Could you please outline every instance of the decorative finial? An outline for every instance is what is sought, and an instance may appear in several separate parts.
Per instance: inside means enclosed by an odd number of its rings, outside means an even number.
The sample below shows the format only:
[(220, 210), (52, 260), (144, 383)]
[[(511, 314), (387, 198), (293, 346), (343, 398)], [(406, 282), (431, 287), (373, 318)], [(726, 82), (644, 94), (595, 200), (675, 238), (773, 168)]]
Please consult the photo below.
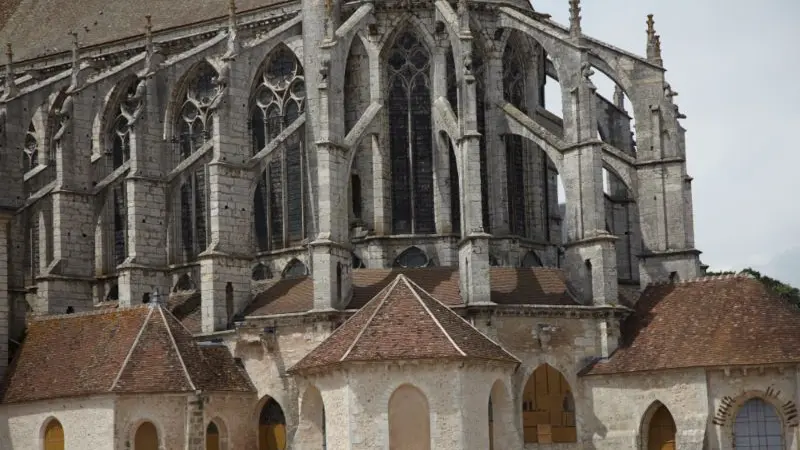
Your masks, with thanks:
[(648, 14), (647, 17), (647, 27), (648, 43), (652, 42), (655, 35), (654, 20), (654, 15), (652, 14)]
[(615, 84), (615, 88), (613, 97), (614, 103), (620, 110), (624, 110), (625, 109), (624, 102), (624, 92), (620, 86)]
[(660, 35), (655, 35), (654, 40), (654, 60), (657, 64), (662, 65), (663, 63), (661, 48), (661, 40)]
[(574, 38), (578, 37), (582, 34), (581, 25), (581, 17), (580, 13), (581, 11), (580, 0), (569, 0), (570, 8), (570, 36)]
[(145, 39), (146, 61), (146, 67), (150, 68), (152, 59), (154, 53), (154, 49), (153, 40), (151, 15), (145, 15), (146, 22), (145, 29)]
[(6, 43), (6, 58), (7, 58), (5, 70), (5, 91), (3, 95), (4, 98), (9, 98), (17, 94), (17, 88), (13, 71), (13, 51), (11, 43)]
[(72, 37), (72, 78), (71, 89), (75, 89), (79, 86), (80, 64), (79, 44), (77, 32), (73, 31), (69, 33)]
[(227, 59), (232, 59), (238, 53), (239, 47), (237, 20), (236, 14), (237, 10), (235, 0), (229, 0), (228, 11), (228, 40), (227, 51), (225, 57)]

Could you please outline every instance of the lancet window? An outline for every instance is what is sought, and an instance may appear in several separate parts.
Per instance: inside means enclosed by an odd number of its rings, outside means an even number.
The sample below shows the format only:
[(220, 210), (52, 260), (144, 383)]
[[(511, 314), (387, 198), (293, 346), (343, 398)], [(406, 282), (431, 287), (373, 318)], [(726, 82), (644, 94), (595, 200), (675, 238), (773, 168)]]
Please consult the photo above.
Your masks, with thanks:
[(31, 123), (26, 134), (25, 143), (23, 150), (23, 158), (24, 172), (27, 172), (39, 165), (38, 157), (39, 143), (37, 137), (37, 132), (33, 123)]
[(139, 106), (137, 101), (133, 100), (136, 91), (137, 83), (131, 82), (128, 88), (121, 98), (114, 114), (113, 121), (107, 132), (107, 142), (110, 146), (107, 154), (110, 158), (111, 168), (113, 170), (118, 168), (130, 159), (130, 123), (129, 119), (135, 114), (135, 109)]
[(25, 275), (26, 275), (25, 286), (35, 285), (35, 278), (39, 275), (40, 265), (40, 251), (39, 238), (40, 230), (38, 217), (35, 213), (28, 221), (26, 241), (26, 262), (27, 269)]
[[(302, 137), (302, 128), (290, 136), (268, 156), (269, 162), (258, 182), (254, 198), (255, 230), (259, 250), (264, 251), (278, 249), (299, 244), (305, 237), (306, 222), (305, 217), (308, 211), (307, 163)], [(299, 118), (304, 111), (306, 93), (302, 66), (295, 55), (287, 47), (278, 47), (269, 58), (259, 77), (252, 99), (251, 115), (252, 151), (254, 155), (265, 148), (286, 128)]]
[[(511, 234), (526, 236), (526, 201), (524, 177), (524, 148), (523, 137), (516, 135), (505, 135), (506, 156), (508, 213), (509, 217), (509, 230)], [(503, 56), (503, 87), (505, 100), (522, 111), (526, 112), (525, 60), (515, 45), (507, 44)]]
[[(216, 71), (209, 64), (204, 64), (197, 68), (188, 84), (178, 116), (176, 125), (178, 148), (175, 156), (178, 162), (186, 159), (211, 139), (213, 128), (213, 113), (210, 107), (220, 92), (219, 87), (216, 82)], [(179, 191), (179, 218), (180, 251), (185, 262), (194, 260), (207, 246), (207, 206), (206, 165), (194, 166), (183, 175)]]
[(430, 52), (415, 35), (407, 31), (400, 34), (389, 52), (387, 65), (389, 85), (388, 102), (390, 153), (391, 162), (392, 212), (393, 232), (397, 234), (418, 233), (435, 233), (433, 186), (432, 119), (431, 114)]
[(104, 225), (102, 251), (103, 258), (100, 269), (103, 274), (112, 274), (116, 271), (116, 267), (124, 261), (126, 257), (127, 206), (124, 186), (118, 185), (110, 189), (107, 196), (103, 219)]

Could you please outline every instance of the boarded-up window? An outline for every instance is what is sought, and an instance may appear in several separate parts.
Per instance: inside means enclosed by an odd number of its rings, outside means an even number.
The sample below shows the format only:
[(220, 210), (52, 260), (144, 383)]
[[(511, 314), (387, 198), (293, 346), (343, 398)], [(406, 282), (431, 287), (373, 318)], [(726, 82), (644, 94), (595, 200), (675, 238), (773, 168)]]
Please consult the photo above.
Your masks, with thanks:
[(159, 450), (159, 441), (157, 429), (151, 422), (145, 422), (139, 426), (136, 432), (134, 442), (135, 440), (134, 450)]
[(259, 450), (284, 450), (286, 447), (286, 421), (284, 413), (280, 405), (274, 399), (269, 398), (262, 409), (259, 418)]
[(554, 443), (573, 442), (577, 441), (575, 421), (574, 398), (568, 382), (560, 372), (551, 366), (544, 364), (536, 369), (527, 382), (524, 390), (522, 407), (523, 411), (524, 443)]
[(430, 415), (428, 403), (424, 394), (418, 389), (410, 385), (402, 385), (392, 395), (389, 400), (388, 410), (389, 414), (388, 420), (389, 424), (389, 450), (430, 450)]
[(648, 443), (647, 450), (675, 450), (676, 426), (672, 416), (665, 406), (661, 405), (654, 413), (650, 421), (648, 429)]

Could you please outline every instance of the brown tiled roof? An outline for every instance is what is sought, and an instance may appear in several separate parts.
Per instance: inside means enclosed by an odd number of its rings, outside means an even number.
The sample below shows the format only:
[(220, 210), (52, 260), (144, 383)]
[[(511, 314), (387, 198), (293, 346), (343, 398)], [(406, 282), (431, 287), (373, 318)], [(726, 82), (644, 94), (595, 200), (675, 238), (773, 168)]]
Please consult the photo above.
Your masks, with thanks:
[[(569, 293), (563, 270), (553, 268), (518, 268), (492, 267), (490, 272), (491, 292), (491, 300), (499, 304), (557, 305), (573, 305), (577, 304)], [(447, 267), (419, 269), (353, 269), (353, 295), (347, 309), (358, 309), (362, 307), (400, 274), (404, 274), (441, 302), (450, 306), (462, 305), (458, 269)], [(244, 312), (247, 316), (266, 315), (305, 312), (313, 309), (313, 283), (310, 277), (281, 280), (268, 289), (257, 295)]]
[(290, 371), (298, 371), (356, 361), (414, 360), (424, 359), (459, 359), (470, 358), (518, 363), (517, 359), (477, 330), (467, 322), (403, 274), (398, 274), (395, 279), (323, 342), (297, 363)]
[[(9, 18), (0, 30), (0, 43), (10, 42), (14, 44), (15, 60), (20, 61), (70, 51), (71, 44), (70, 32), (77, 32), (81, 47), (93, 46), (143, 35), (146, 15), (152, 15), (153, 30), (168, 29), (222, 18), (227, 15), (228, 0), (194, 0), (190, 2), (169, 0), (1, 0), (0, 5), (0, 27), (4, 16)], [(281, 0), (237, 0), (237, 10), (244, 11), (279, 4)]]
[(210, 359), (193, 340), (191, 334), (179, 321), (160, 305), (143, 305), (135, 307), (82, 314), (44, 317), (32, 320), (21, 348), (17, 354), (4, 384), (2, 399), (3, 403), (12, 403), (104, 393), (190, 392), (195, 390), (251, 392), (253, 387), (241, 372), (231, 370), (233, 363), (231, 356), (222, 366), (220, 355), (214, 353)]
[(606, 362), (598, 362), (584, 373), (592, 375), (684, 368), (774, 364), (800, 361), (800, 311), (772, 292), (757, 280), (742, 276), (730, 276), (726, 278), (714, 278), (651, 286), (645, 289), (632, 314), (622, 324), (623, 338), (619, 349)]
[[(201, 294), (198, 292), (193, 292), (185, 293), (181, 292), (170, 294), (167, 300), (167, 307), (173, 315), (178, 318), (184, 326), (193, 333), (201, 333)], [(95, 304), (95, 311), (108, 310), (113, 310), (119, 308), (119, 302), (115, 300), (102, 302)]]

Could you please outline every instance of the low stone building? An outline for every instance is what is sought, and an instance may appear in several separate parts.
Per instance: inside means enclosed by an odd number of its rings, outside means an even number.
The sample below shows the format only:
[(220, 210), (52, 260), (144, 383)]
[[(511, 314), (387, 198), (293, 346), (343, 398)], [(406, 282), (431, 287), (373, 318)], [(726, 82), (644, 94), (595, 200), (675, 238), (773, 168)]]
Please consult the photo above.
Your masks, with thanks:
[[(798, 309), (757, 281), (744, 276), (706, 278), (694, 241), (693, 208), (685, 138), (652, 16), (647, 18), (643, 57), (583, 34), (579, 0), (569, 1), (570, 23), (564, 27), (524, 0), (300, 0), (176, 1), (168, 0), (11, 0), (0, 3), (0, 42), (9, 42), (0, 98), (0, 308), (0, 449), (103, 449), (162, 450), (391, 449), (798, 450)], [(600, 72), (617, 85), (613, 95), (601, 96), (592, 80)]]

